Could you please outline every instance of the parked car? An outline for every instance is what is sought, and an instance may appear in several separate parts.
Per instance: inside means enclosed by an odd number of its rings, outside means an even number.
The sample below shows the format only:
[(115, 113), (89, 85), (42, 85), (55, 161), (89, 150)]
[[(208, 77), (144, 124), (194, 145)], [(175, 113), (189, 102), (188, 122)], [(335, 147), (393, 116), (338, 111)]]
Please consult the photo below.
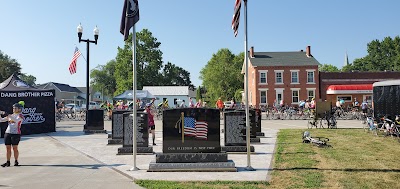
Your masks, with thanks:
[[(100, 104), (97, 102), (92, 101), (90, 102), (89, 103), (89, 110), (94, 109), (100, 109)], [(86, 104), (82, 104), (82, 109), (86, 109)]]
[(232, 104), (231, 101), (227, 101), (225, 102), (224, 103), (224, 107), (227, 108), (231, 108)]
[(77, 113), (82, 111), (82, 109), (79, 105), (72, 103), (68, 104), (66, 104), (65, 107), (65, 109), (70, 110), (72, 110), (73, 113)]

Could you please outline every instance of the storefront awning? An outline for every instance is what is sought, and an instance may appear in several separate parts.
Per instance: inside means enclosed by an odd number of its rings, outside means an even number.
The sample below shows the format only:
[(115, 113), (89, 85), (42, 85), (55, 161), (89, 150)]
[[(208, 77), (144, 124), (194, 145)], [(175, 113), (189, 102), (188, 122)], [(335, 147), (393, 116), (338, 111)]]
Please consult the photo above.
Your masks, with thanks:
[(330, 85), (327, 90), (326, 93), (329, 94), (372, 94), (373, 90), (373, 85), (371, 84), (363, 84), (361, 85)]

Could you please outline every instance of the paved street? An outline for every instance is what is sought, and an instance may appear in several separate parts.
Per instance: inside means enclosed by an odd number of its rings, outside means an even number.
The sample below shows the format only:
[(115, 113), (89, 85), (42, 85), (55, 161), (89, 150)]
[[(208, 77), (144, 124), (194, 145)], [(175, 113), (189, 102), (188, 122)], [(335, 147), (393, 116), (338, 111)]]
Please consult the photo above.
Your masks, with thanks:
[[(245, 154), (229, 154), (228, 159), (233, 160), (238, 168), (238, 172), (220, 173), (211, 173), (207, 172), (203, 173), (196, 172), (192, 173), (159, 173), (146, 172), (149, 162), (155, 160), (155, 155), (137, 155), (137, 167), (141, 170), (135, 171), (129, 171), (133, 164), (133, 159), (131, 155), (116, 155), (119, 145), (107, 145), (107, 134), (84, 135), (82, 131), (84, 122), (80, 121), (65, 121), (57, 123), (57, 132), (47, 134), (24, 136), (23, 140), (20, 144), (20, 161), (23, 166), (19, 167), (0, 168), (0, 187), (9, 188), (87, 188), (134, 188), (139, 186), (133, 184), (132, 180), (137, 179), (182, 180), (267, 180), (276, 141), (276, 136), (279, 129), (294, 128), (302, 129), (306, 127), (307, 120), (262, 120), (262, 131), (266, 134), (266, 138), (261, 138), (261, 143), (254, 143), (256, 153), (252, 154), (251, 159), (252, 166), (257, 171), (244, 171), (247, 163)], [(156, 121), (156, 140), (157, 146), (154, 146), (154, 152), (162, 152), (162, 121)], [(359, 121), (338, 120), (338, 128), (361, 128), (362, 126)], [(5, 149), (0, 147), (0, 162), (5, 161)], [(105, 121), (105, 127), (109, 132), (111, 129), (111, 121)], [(221, 142), (223, 142), (223, 133), (221, 133)], [(3, 139), (0, 143), (3, 144)]]

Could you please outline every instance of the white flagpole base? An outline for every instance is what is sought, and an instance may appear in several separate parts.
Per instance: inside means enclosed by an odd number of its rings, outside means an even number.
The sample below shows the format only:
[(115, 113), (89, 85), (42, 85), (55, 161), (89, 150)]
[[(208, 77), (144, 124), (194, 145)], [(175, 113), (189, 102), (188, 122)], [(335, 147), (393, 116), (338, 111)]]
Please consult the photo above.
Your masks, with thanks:
[(247, 171), (255, 171), (255, 169), (253, 167), (249, 166), (248, 166), (244, 169)]
[(140, 170), (140, 169), (136, 167), (133, 167), (128, 170), (130, 171), (136, 171)]

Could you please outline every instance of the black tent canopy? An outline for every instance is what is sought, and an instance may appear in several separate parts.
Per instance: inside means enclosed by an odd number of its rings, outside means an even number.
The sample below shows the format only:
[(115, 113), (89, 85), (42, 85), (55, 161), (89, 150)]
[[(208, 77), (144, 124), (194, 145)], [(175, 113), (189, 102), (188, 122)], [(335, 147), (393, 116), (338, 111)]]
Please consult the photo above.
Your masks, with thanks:
[[(22, 111), (22, 113), (25, 119), (21, 127), (21, 131), (23, 135), (44, 133), (51, 132), (55, 132), (55, 101), (54, 103), (55, 91), (53, 90), (48, 90), (38, 89), (34, 87), (29, 85), (13, 74), (7, 79), (0, 84), (0, 109), (10, 114), (12, 113), (12, 105), (20, 101), (24, 101), (25, 105)], [(4, 132), (7, 126), (7, 123), (1, 123), (1, 136), (4, 137)]]

